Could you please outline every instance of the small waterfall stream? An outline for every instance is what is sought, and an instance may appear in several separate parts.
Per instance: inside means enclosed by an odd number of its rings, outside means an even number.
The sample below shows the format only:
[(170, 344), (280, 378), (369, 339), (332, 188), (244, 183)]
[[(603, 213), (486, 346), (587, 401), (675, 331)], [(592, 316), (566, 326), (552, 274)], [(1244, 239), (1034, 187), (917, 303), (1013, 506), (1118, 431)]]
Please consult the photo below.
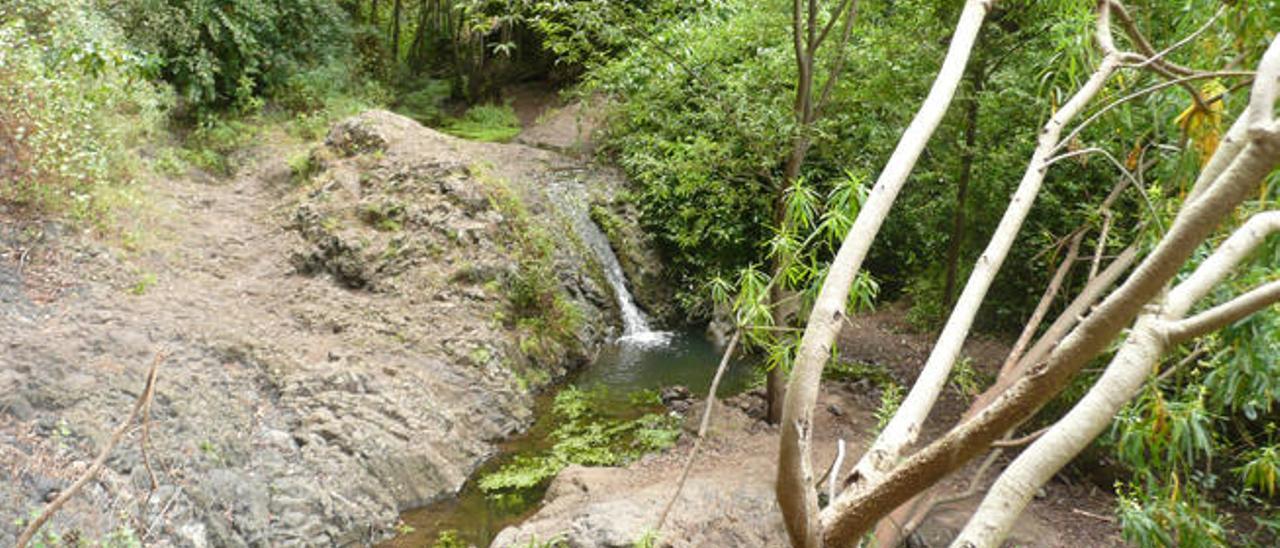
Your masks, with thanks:
[(548, 183), (551, 198), (572, 223), (575, 231), (584, 244), (589, 247), (599, 262), (615, 296), (623, 324), (622, 334), (617, 340), (618, 344), (628, 347), (651, 348), (665, 346), (671, 341), (673, 333), (666, 331), (656, 331), (651, 328), (644, 313), (637, 305), (628, 289), (626, 276), (608, 238), (590, 217), (588, 202), (582, 183), (572, 176), (575, 172), (567, 172), (565, 178), (556, 178)]
[[(582, 178), (592, 176), (589, 170), (562, 170), (543, 180), (547, 196), (561, 214), (571, 222), (572, 228), (598, 261), (615, 296), (623, 322), (621, 334), (612, 344), (605, 345), (593, 361), (566, 382), (589, 389), (605, 388), (615, 410), (637, 405), (628, 397), (635, 390), (653, 390), (664, 386), (683, 385), (698, 393), (705, 393), (720, 357), (719, 350), (697, 330), (655, 331), (627, 288), (627, 279), (606, 235), (590, 218), (589, 200)], [(540, 499), (534, 498), (515, 504), (486, 496), (475, 481), (469, 481), (457, 496), (405, 512), (401, 518), (415, 530), (382, 544), (384, 548), (429, 546), (441, 531), (454, 531), (465, 541), (478, 546), (487, 546), (502, 528), (519, 522), (536, 510)], [(483, 466), (473, 477), (479, 477), (522, 455), (547, 449), (553, 442), (550, 436), (556, 425), (548, 410), (554, 395), (554, 390), (539, 397), (535, 410), (538, 419), (530, 430), (502, 444), (500, 453)], [(734, 394), (746, 389), (753, 380), (751, 364), (735, 360), (722, 381), (721, 396)]]

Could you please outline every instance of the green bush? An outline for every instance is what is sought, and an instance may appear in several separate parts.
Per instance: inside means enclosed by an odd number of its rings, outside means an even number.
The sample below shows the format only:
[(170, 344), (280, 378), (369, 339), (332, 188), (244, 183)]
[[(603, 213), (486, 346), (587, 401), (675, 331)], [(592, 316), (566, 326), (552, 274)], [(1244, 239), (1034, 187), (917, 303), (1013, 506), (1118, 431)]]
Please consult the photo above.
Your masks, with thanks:
[(334, 0), (228, 0), (217, 2), (202, 0), (133, 0), (113, 3), (107, 8), (136, 45), (156, 54), (160, 72), (177, 90), (184, 99), (197, 108), (232, 107), (247, 111), (256, 109), (260, 97), (271, 91), (284, 89), (287, 101), (307, 103), (315, 98), (304, 93), (298, 96), (298, 78), (306, 78), (306, 69), (325, 65), (328, 61), (349, 56), (351, 49), (350, 22)]
[(421, 81), (413, 82), (407, 87), (413, 90), (400, 95), (392, 106), (394, 111), (411, 118), (426, 126), (433, 127), (440, 125), (444, 120), (444, 114), (442, 108), (444, 102), (451, 95), (451, 85), (447, 80), (426, 79)]
[(110, 196), (129, 183), (137, 166), (128, 149), (158, 130), (168, 106), (165, 94), (144, 80), (150, 69), (149, 60), (124, 44), (119, 29), (84, 0), (15, 0), (0, 5), (0, 201), (53, 214), (67, 214), (77, 218), (98, 218), (115, 199)]

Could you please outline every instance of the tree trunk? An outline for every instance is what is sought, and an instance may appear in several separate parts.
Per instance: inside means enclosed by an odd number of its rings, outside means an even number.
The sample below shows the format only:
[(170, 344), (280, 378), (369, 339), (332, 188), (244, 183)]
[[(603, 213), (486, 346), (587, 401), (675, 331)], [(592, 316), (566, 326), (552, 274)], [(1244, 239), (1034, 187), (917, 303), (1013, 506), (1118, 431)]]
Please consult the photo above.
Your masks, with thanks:
[[(810, 129), (816, 118), (819, 104), (824, 103), (841, 72), (844, 56), (843, 49), (848, 40), (857, 4), (851, 0), (849, 13), (838, 11), (833, 14), (833, 25), (842, 15), (846, 18), (836, 63), (832, 68), (821, 97), (815, 102), (813, 91), (816, 54), (826, 33), (817, 35), (817, 22), (818, 0), (808, 0), (807, 19), (802, 8), (802, 0), (793, 0), (792, 26), (798, 78), (793, 108), (796, 126), (791, 149), (786, 161), (781, 185), (775, 189), (773, 218), (776, 226), (785, 229), (786, 217), (786, 193), (797, 180), (811, 144)], [(792, 293), (781, 285), (784, 270), (795, 257), (783, 256), (773, 258), (772, 272), (774, 283), (770, 293), (770, 302), (774, 326), (789, 326), (793, 323), (795, 307), (784, 305)], [(766, 381), (767, 423), (776, 425), (781, 419), (786, 379), (785, 372), (778, 367), (768, 370)]]
[(395, 0), (393, 7), (393, 18), (391, 40), (391, 51), (393, 61), (398, 61), (400, 57), (400, 43), (402, 4), (402, 0)]
[[(890, 421), (864, 455), (855, 470), (863, 485), (873, 484), (899, 461), (907, 447), (915, 442), (960, 353), (981, 305), (1032, 206), (1047, 172), (1048, 162), (1058, 144), (1062, 130), (1068, 122), (1081, 112), (1103, 87), (1113, 72), (1120, 66), (1121, 56), (1113, 51), (1108, 51), (1097, 69), (1080, 90), (1055, 113), (1040, 131), (1038, 145), (1031, 158), (1019, 186), (987, 247), (977, 261), (966, 285), (916, 382)], [(829, 505), (826, 512), (840, 512), (843, 505), (855, 497), (858, 485), (853, 490)]]
[(781, 426), (777, 496), (792, 545), (805, 548), (819, 548), (823, 543), (816, 493), (813, 489), (811, 450), (813, 414), (824, 368), (836, 335), (841, 326), (850, 289), (874, 238), (923, 149), (944, 116), (962, 77), (978, 32), (989, 9), (987, 0), (967, 0), (938, 76), (919, 110), (903, 134), (832, 262), (801, 340), (787, 389)]
[(966, 103), (964, 142), (961, 158), (960, 174), (957, 183), (955, 208), (947, 252), (946, 274), (944, 288), (944, 303), (948, 308), (953, 304), (954, 293), (959, 261), (959, 257), (965, 230), (965, 210), (973, 163), (976, 152), (976, 142), (979, 107), (979, 96), (984, 83), (985, 75), (982, 67), (977, 67), (972, 74), (971, 95)]

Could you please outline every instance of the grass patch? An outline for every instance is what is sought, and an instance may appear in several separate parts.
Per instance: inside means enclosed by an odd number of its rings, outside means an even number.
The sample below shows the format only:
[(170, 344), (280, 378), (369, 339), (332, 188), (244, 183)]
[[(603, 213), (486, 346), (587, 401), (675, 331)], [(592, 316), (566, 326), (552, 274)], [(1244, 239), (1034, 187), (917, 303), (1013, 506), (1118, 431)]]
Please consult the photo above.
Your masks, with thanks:
[(446, 133), (466, 139), (489, 142), (508, 142), (516, 137), (522, 129), (519, 119), (510, 104), (498, 105), (490, 104), (471, 107), (462, 117), (448, 122), (443, 128)]

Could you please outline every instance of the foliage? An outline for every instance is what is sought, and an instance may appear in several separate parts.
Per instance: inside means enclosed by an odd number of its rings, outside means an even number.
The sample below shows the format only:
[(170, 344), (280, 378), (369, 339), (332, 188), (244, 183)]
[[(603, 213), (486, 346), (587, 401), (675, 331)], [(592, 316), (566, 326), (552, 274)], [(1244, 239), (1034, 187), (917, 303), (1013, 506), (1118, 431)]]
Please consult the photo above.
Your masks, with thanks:
[[(717, 278), (710, 283), (710, 296), (719, 305), (734, 311), (736, 325), (744, 331), (745, 347), (764, 351), (766, 369), (782, 368), (785, 372), (790, 369), (798, 342), (798, 333), (775, 326), (775, 318), (780, 310), (786, 313), (786, 307), (795, 307), (797, 317), (806, 317), (826, 275), (828, 260), (849, 230), (866, 196), (864, 182), (850, 172), (843, 179), (834, 183), (830, 193), (823, 198), (803, 179), (795, 181), (783, 198), (783, 217), (768, 245), (766, 258), (779, 266), (777, 272), (770, 277), (751, 264), (739, 273), (736, 284)], [(855, 280), (849, 294), (848, 310), (855, 311), (871, 309), (879, 290), (878, 283), (863, 272)], [(790, 295), (787, 299), (774, 299), (774, 293)]]
[(889, 369), (883, 365), (867, 363), (854, 360), (833, 359), (829, 361), (823, 372), (823, 380), (853, 381), (865, 379), (873, 385), (882, 389), (895, 381)]
[(444, 126), (444, 131), (458, 137), (474, 140), (490, 142), (508, 142), (521, 132), (520, 121), (512, 108), (509, 104), (497, 105), (491, 104), (473, 106), (460, 118), (451, 121)]
[(660, 413), (645, 413), (633, 419), (611, 415), (603, 409), (604, 393), (600, 391), (585, 391), (571, 386), (562, 390), (556, 395), (551, 412), (557, 425), (550, 435), (553, 445), (549, 450), (533, 455), (519, 455), (498, 470), (482, 477), (479, 484), (481, 489), (495, 496), (534, 489), (543, 485), (569, 464), (592, 466), (616, 466), (625, 464), (647, 453), (666, 449), (674, 445), (679, 435), (680, 418)]
[(1191, 546), (1227, 546), (1226, 518), (1216, 513), (1212, 506), (1190, 493), (1179, 493), (1178, 479), (1175, 475), (1167, 486), (1148, 484), (1144, 489), (1131, 485), (1119, 493), (1118, 510), (1124, 536), (1128, 541), (1142, 547)]
[(444, 120), (442, 105), (451, 93), (450, 85), (448, 81), (436, 79), (425, 79), (407, 87), (412, 90), (398, 96), (393, 106), (395, 111), (411, 118), (426, 126), (435, 126), (441, 124)]
[(439, 533), (436, 539), (432, 544), (432, 548), (467, 548), (468, 544), (461, 540), (458, 535), (457, 531), (453, 530), (446, 530)]
[(905, 391), (903, 387), (895, 382), (891, 382), (883, 387), (881, 394), (880, 403), (874, 414), (877, 421), (877, 431), (882, 430), (889, 422), (896, 413), (904, 397)]
[(145, 80), (149, 67), (147, 59), (123, 43), (119, 30), (84, 1), (18, 0), (0, 4), (0, 201), (53, 214), (65, 214), (78, 219), (104, 220), (110, 205), (121, 201), (114, 196), (127, 191), (137, 168), (128, 149), (152, 134), (158, 127), (166, 107), (165, 95)]
[[(1276, 404), (1280, 397), (1275, 380), (1280, 373), (1280, 309), (1273, 307), (1197, 341), (1196, 345), (1173, 353), (1136, 401), (1130, 404), (1117, 419), (1109, 436), (1104, 441), (1133, 476), (1132, 485), (1122, 494), (1121, 518), (1128, 536), (1143, 545), (1168, 541), (1170, 534), (1179, 545), (1206, 540), (1185, 535), (1210, 534), (1214, 543), (1226, 538), (1223, 521), (1213, 510), (1214, 504), (1224, 501), (1266, 510), (1272, 506), (1276, 492), (1276, 478), (1280, 470), (1280, 440), (1276, 440)], [(1280, 255), (1280, 243), (1274, 238), (1244, 264), (1238, 267), (1231, 281), (1216, 288), (1211, 301), (1221, 302), (1276, 277), (1274, 266)], [(1259, 200), (1245, 207), (1254, 210), (1274, 207), (1277, 189), (1272, 183)], [(1186, 267), (1188, 273), (1221, 242), (1208, 242)], [(1248, 538), (1231, 540), (1231, 545), (1250, 542)]]
[(351, 42), (348, 18), (334, 0), (229, 0), (222, 2), (203, 0), (133, 0), (108, 4), (108, 11), (123, 27), (137, 46), (154, 53), (153, 61), (164, 78), (171, 83), (185, 100), (198, 107), (232, 107), (244, 112), (255, 111), (264, 92), (280, 89), (286, 102), (310, 99), (297, 88), (306, 86), (307, 70), (347, 56)]

